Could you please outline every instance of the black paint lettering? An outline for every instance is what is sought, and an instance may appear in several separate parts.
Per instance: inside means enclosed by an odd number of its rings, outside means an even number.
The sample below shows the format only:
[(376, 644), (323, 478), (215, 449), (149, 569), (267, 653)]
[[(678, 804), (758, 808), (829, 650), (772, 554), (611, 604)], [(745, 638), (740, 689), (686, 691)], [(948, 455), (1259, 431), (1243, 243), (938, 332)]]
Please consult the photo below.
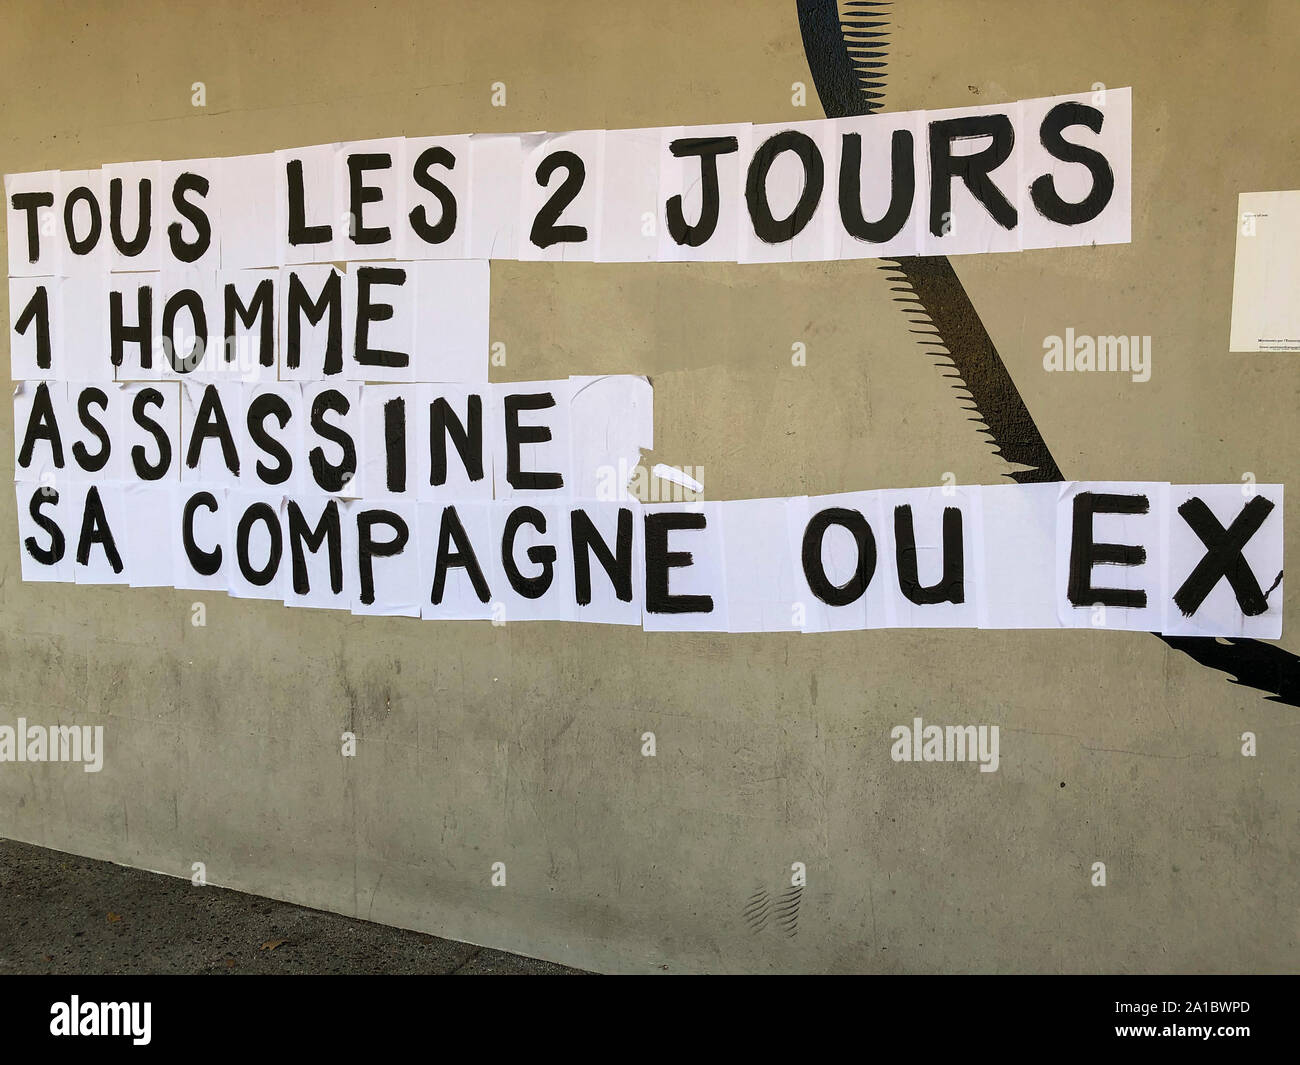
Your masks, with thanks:
[(429, 173), (431, 166), (440, 165), (449, 170), (454, 169), (456, 162), (454, 155), (444, 147), (434, 145), (425, 149), (418, 158), (413, 169), (413, 179), (419, 187), (434, 194), (441, 206), (441, 214), (437, 224), (430, 224), (425, 206), (418, 205), (410, 211), (409, 217), (413, 231), (426, 243), (433, 245), (444, 243), (454, 234), (457, 221), (457, 204), (454, 196), (448, 187)]
[[(359, 512), (357, 516), (359, 569), (360, 577), (360, 602), (365, 605), (373, 604), (375, 597), (374, 590), (373, 559), (397, 556), (405, 549), (409, 539), (409, 530), (405, 521), (394, 512), (381, 508)], [(375, 541), (372, 530), (378, 525), (387, 525), (393, 532), (393, 536), (385, 541)]]
[(1221, 578), (1226, 578), (1244, 615), (1250, 617), (1264, 613), (1268, 606), (1267, 599), (1242, 553), (1244, 546), (1258, 530), (1276, 505), (1258, 494), (1248, 501), (1226, 531), (1202, 499), (1193, 496), (1178, 508), (1179, 513), (1205, 546), (1205, 554), (1172, 598), (1183, 614), (1191, 617)]
[(447, 439), (452, 440), (470, 481), (483, 480), (484, 473), (482, 399), (477, 393), (467, 396), (467, 426), (462, 423), (445, 398), (439, 397), (430, 405), (430, 485), (443, 486), (447, 479)]
[(567, 175), (547, 202), (539, 209), (530, 231), (530, 240), (536, 246), (543, 249), (558, 243), (573, 243), (585, 241), (588, 235), (586, 227), (574, 224), (556, 225), (562, 213), (573, 201), (582, 187), (586, 173), (584, 161), (573, 151), (557, 151), (547, 156), (538, 166), (535, 176), (539, 186), (545, 189), (557, 169), (563, 167)]
[[(102, 216), (100, 207), (92, 191), (84, 186), (80, 186), (71, 191), (65, 200), (64, 213), (64, 225), (69, 247), (74, 255), (81, 256), (90, 254), (98, 244), (102, 231)], [(86, 202), (88, 210), (89, 226), (86, 236), (80, 239), (76, 236), (74, 217), (76, 204), (82, 201)]]
[(211, 223), (203, 207), (186, 199), (186, 193), (194, 192), (201, 198), (208, 194), (209, 182), (205, 177), (186, 171), (177, 177), (172, 193), (173, 204), (176, 212), (190, 222), (195, 231), (195, 240), (187, 243), (183, 238), (183, 227), (179, 221), (170, 223), (167, 232), (172, 255), (177, 261), (187, 263), (195, 262), (205, 254), (211, 245)]
[(135, 326), (127, 326), (123, 320), (123, 293), (117, 290), (109, 291), (110, 313), (111, 362), (116, 368), (123, 365), (125, 343), (134, 343), (139, 345), (140, 356), (139, 363), (141, 369), (152, 369), (152, 288), (148, 285), (139, 285), (137, 292), (137, 317)]
[(674, 595), (669, 592), (669, 569), (688, 567), (694, 563), (691, 551), (668, 551), (669, 533), (676, 530), (703, 530), (708, 526), (704, 512), (668, 512), (646, 513), (644, 520), (646, 581), (645, 608), (647, 612), (660, 614), (711, 613), (714, 607), (713, 597), (706, 595)]
[(77, 463), (85, 472), (97, 472), (106, 466), (111, 456), (111, 442), (109, 434), (100, 420), (91, 410), (92, 405), (99, 407), (100, 411), (106, 413), (108, 408), (108, 396), (100, 387), (91, 386), (82, 389), (78, 398), (78, 416), (82, 424), (99, 441), (99, 451), (92, 455), (81, 441), (74, 441), (71, 449)]
[(207, 552), (198, 546), (194, 538), (194, 511), (201, 506), (215, 514), (218, 510), (218, 504), (214, 495), (207, 491), (200, 491), (188, 499), (183, 509), (182, 526), (182, 534), (183, 546), (190, 565), (195, 572), (203, 576), (214, 576), (220, 568), (222, 560), (222, 548), (220, 542)]
[(370, 348), (368, 344), (369, 327), (371, 322), (380, 322), (393, 319), (395, 309), (389, 304), (371, 302), (371, 287), (380, 285), (403, 286), (407, 278), (407, 270), (394, 267), (378, 267), (364, 266), (357, 269), (357, 298), (355, 340), (355, 357), (358, 364), (370, 366), (403, 367), (409, 365), (409, 354), (401, 352)]
[(90, 485), (87, 489), (83, 517), (76, 558), (77, 564), (88, 565), (91, 548), (97, 543), (102, 547), (106, 558), (115, 574), (120, 574), (123, 568), (123, 564), (107, 519), (97, 485)]
[(61, 529), (52, 517), (41, 512), (46, 503), (57, 505), (60, 497), (56, 489), (43, 487), (35, 489), (29, 503), (29, 513), (34, 523), (47, 534), (50, 540), (50, 548), (43, 548), (38, 545), (34, 537), (29, 536), (24, 539), (24, 546), (30, 556), (40, 564), (48, 566), (55, 565), (63, 559), (66, 549), (66, 541)]
[(297, 272), (289, 271), (288, 315), (285, 358), (288, 368), (296, 368), (300, 365), (301, 343), (301, 320), (304, 316), (313, 325), (318, 325), (328, 312), (327, 339), (322, 372), (327, 376), (342, 373), (342, 314), (341, 275), (332, 270), (316, 301), (311, 300)]
[[(1017, 223), (1017, 210), (991, 180), (990, 173), (1009, 158), (1014, 146), (1014, 129), (1008, 115), (990, 114), (935, 121), (929, 124), (930, 163), (931, 169), (930, 232), (937, 237), (943, 235), (945, 219), (951, 220), (952, 178), (960, 178), (974, 197), (983, 205), (997, 224), (1008, 231)], [(988, 136), (992, 143), (972, 154), (954, 156), (951, 151), (953, 141)]]
[(1039, 213), (1050, 221), (1064, 225), (1078, 225), (1095, 219), (1110, 202), (1115, 186), (1114, 173), (1107, 159), (1097, 151), (1065, 140), (1061, 132), (1069, 126), (1082, 125), (1100, 134), (1104, 119), (1101, 111), (1080, 103), (1068, 101), (1056, 105), (1046, 115), (1040, 128), (1041, 143), (1049, 154), (1062, 161), (1084, 165), (1092, 175), (1092, 186), (1087, 196), (1077, 203), (1071, 203), (1061, 198), (1057, 192), (1054, 177), (1049, 174), (1040, 176), (1030, 186), (1031, 199)]
[(163, 478), (169, 470), (172, 457), (172, 446), (169, 438), (162, 426), (148, 415), (146, 408), (152, 405), (162, 409), (164, 405), (164, 396), (156, 387), (144, 387), (136, 394), (132, 407), (133, 420), (154, 438), (158, 449), (159, 461), (151, 466), (147, 461), (144, 445), (137, 444), (132, 448), (131, 457), (136, 476), (142, 481), (155, 481)]
[(366, 227), (363, 218), (364, 204), (383, 201), (382, 189), (364, 184), (366, 171), (388, 169), (392, 168), (392, 156), (387, 153), (368, 153), (348, 156), (347, 165), (349, 176), (349, 209), (353, 224), (352, 241), (358, 245), (372, 245), (385, 243), (391, 239), (391, 231), (388, 226)]
[(589, 605), (592, 600), (591, 573), (590, 561), (593, 553), (611, 582), (617, 599), (623, 602), (631, 602), (633, 597), (632, 557), (633, 553), (633, 515), (630, 508), (619, 508), (614, 550), (610, 550), (587, 513), (580, 508), (572, 510), (570, 520), (577, 603), (581, 606)]
[[(164, 306), (162, 318), (162, 339), (164, 352), (173, 370), (181, 374), (188, 374), (201, 363), (208, 344), (208, 331), (206, 313), (201, 296), (193, 290), (183, 289), (170, 296)], [(194, 333), (194, 342), (190, 350), (182, 355), (177, 349), (175, 338), (175, 321), (177, 314), (183, 309), (189, 313)]]
[[(756, 150), (747, 172), (745, 196), (755, 235), (766, 244), (776, 244), (791, 240), (805, 228), (816, 210), (824, 187), (824, 163), (816, 143), (803, 132), (787, 130), (771, 136)], [(796, 205), (786, 218), (778, 220), (773, 217), (767, 191), (767, 179), (771, 168), (782, 152), (792, 152), (801, 162), (804, 173), (804, 184)]]
[(1093, 542), (1093, 517), (1098, 513), (1133, 515), (1148, 514), (1150, 500), (1144, 495), (1123, 495), (1104, 493), (1080, 492), (1074, 497), (1071, 547), (1067, 596), (1073, 606), (1082, 607), (1097, 605), (1139, 608), (1146, 607), (1147, 597), (1144, 590), (1096, 588), (1092, 584), (1092, 568), (1099, 563), (1133, 566), (1144, 564), (1147, 556), (1144, 547), (1098, 543)]
[(209, 384), (205, 386), (196, 414), (185, 461), (188, 468), (197, 469), (204, 443), (207, 439), (214, 438), (220, 441), (225, 464), (230, 473), (237, 476), (240, 469), (240, 462), (235, 442), (223, 406), (217, 386)]
[(715, 232), (720, 212), (720, 186), (717, 160), (719, 155), (738, 151), (738, 140), (734, 137), (711, 137), (707, 138), (681, 138), (670, 143), (670, 152), (675, 158), (699, 157), (701, 167), (701, 210), (699, 219), (693, 225), (686, 222), (683, 211), (683, 196), (677, 193), (667, 201), (667, 225), (673, 240), (679, 245), (698, 247), (705, 243)]
[(467, 534), (454, 506), (446, 506), (442, 512), (430, 602), (435, 605), (441, 604), (444, 596), (447, 570), (451, 568), (463, 568), (471, 581), (477, 596), (481, 602), (488, 603), (490, 590)]
[(304, 219), (306, 214), (303, 163), (298, 159), (288, 160), (286, 167), (288, 208), (288, 242), (294, 246), (328, 243), (332, 240), (332, 227), (327, 224), (307, 226)]
[(530, 472), (520, 470), (520, 450), (523, 443), (543, 443), (552, 439), (551, 429), (546, 426), (521, 426), (518, 419), (520, 410), (542, 410), (556, 406), (553, 394), (549, 393), (513, 394), (505, 396), (504, 402), (507, 456), (507, 479), (511, 486), (518, 490), (553, 490), (564, 486), (562, 474), (554, 472)]
[[(283, 535), (277, 514), (269, 503), (257, 502), (249, 506), (241, 517), (236, 530), (237, 561), (241, 574), (252, 586), (263, 587), (269, 585), (277, 573), (283, 550)], [(265, 523), (270, 539), (267, 563), (260, 569), (253, 566), (248, 554), (252, 528), (257, 521)]]
[(37, 366), (42, 369), (49, 369), (51, 365), (50, 319), (48, 291), (46, 285), (39, 285), (14, 324), (15, 331), (20, 335), (25, 335), (32, 322), (36, 322), (36, 342)]
[(313, 430), (322, 438), (338, 445), (342, 451), (342, 459), (337, 465), (326, 462), (323, 448), (317, 446), (309, 451), (309, 462), (315, 481), (320, 488), (328, 492), (338, 492), (356, 473), (356, 448), (351, 435), (340, 426), (335, 426), (325, 420), (327, 410), (346, 417), (350, 409), (350, 403), (346, 396), (337, 390), (329, 389), (319, 393), (313, 402), (310, 414), (310, 423)]
[(539, 599), (552, 584), (554, 563), (557, 557), (556, 549), (548, 544), (530, 547), (526, 553), (530, 562), (541, 566), (541, 571), (537, 576), (527, 577), (521, 573), (513, 557), (514, 542), (520, 526), (524, 524), (531, 525), (544, 535), (547, 527), (543, 513), (530, 505), (513, 509), (506, 520), (502, 537), (501, 554), (503, 569), (512, 588), (523, 597), (530, 599)]
[(25, 469), (30, 466), (36, 441), (45, 440), (49, 444), (52, 462), (56, 468), (62, 469), (64, 465), (64, 455), (61, 434), (47, 382), (37, 382), (22, 445), (19, 450), (18, 465)]
[[(54, 202), (53, 192), (34, 191), (33, 192), (15, 193), (10, 200), (13, 210), (26, 212), (26, 231), (29, 263), (38, 262), (40, 251), (39, 209), (43, 207), (52, 207)], [(14, 239), (14, 235), (10, 233), (10, 240)]]
[(839, 184), (839, 206), (842, 223), (847, 233), (858, 240), (874, 243), (884, 243), (899, 234), (911, 213), (915, 195), (916, 184), (913, 137), (910, 130), (900, 129), (893, 132), (891, 140), (891, 199), (885, 214), (877, 221), (868, 221), (863, 217), (861, 201), (861, 174), (862, 140), (860, 133), (843, 134)]
[(263, 278), (256, 286), (249, 302), (245, 305), (234, 282), (224, 286), (224, 335), (226, 339), (225, 362), (235, 361), (235, 353), (231, 345), (236, 333), (236, 318), (246, 329), (252, 329), (259, 322), (259, 364), (270, 368), (275, 362), (274, 284), (272, 278)]
[(315, 554), (328, 538), (328, 554), (331, 590), (336, 596), (343, 590), (343, 567), (341, 529), (338, 501), (331, 499), (325, 505), (315, 529), (311, 529), (296, 502), (289, 499), (287, 506), (293, 589), (297, 595), (309, 595), (310, 585), (304, 547)]
[(920, 585), (912, 510), (909, 504), (894, 509), (894, 528), (900, 589), (909, 601), (920, 606), (946, 602), (956, 604), (964, 603), (964, 556), (962, 511), (957, 507), (944, 508), (942, 522), (942, 576), (938, 582), (928, 587)]
[(385, 401), (383, 409), (385, 449), (386, 455), (386, 484), (389, 493), (400, 494), (406, 490), (407, 467), (406, 454), (406, 426), (405, 401), (401, 396)]
[(292, 474), (293, 463), (289, 451), (266, 429), (265, 420), (268, 415), (274, 416), (281, 431), (287, 426), (292, 416), (290, 404), (284, 397), (274, 392), (264, 392), (257, 395), (249, 402), (246, 417), (247, 430), (253, 443), (276, 462), (275, 467), (268, 467), (259, 459), (255, 464), (256, 473), (262, 482), (268, 485), (278, 485), (287, 482)]
[[(808, 521), (802, 541), (802, 568), (809, 588), (820, 601), (829, 605), (840, 607), (852, 604), (864, 594), (874, 574), (877, 562), (877, 551), (875, 537), (864, 515), (858, 511), (845, 508), (828, 508), (817, 513)], [(844, 585), (835, 585), (826, 573), (823, 562), (823, 544), (825, 536), (831, 526), (839, 526), (848, 531), (855, 542), (857, 559), (853, 574)]]
[(147, 178), (138, 180), (138, 215), (136, 234), (129, 240), (123, 235), (123, 181), (119, 177), (110, 180), (110, 231), (114, 245), (124, 257), (136, 257), (145, 250), (151, 235), (151, 202), (152, 182)]

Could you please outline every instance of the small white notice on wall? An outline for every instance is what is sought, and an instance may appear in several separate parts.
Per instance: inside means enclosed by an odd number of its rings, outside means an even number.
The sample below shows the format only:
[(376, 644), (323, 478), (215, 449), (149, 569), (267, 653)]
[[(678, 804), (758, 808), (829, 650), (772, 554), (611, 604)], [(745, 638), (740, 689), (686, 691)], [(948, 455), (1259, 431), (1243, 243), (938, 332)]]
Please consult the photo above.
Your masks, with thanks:
[(1239, 195), (1230, 345), (1231, 352), (1300, 351), (1300, 190), (1246, 193)]

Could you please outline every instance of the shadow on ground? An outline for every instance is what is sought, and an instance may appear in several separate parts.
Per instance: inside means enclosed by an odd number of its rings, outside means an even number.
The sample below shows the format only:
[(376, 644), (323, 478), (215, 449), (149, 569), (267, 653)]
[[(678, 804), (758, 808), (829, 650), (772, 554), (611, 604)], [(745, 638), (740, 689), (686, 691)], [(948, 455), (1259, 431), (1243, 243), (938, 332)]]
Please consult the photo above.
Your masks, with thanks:
[(0, 840), (0, 974), (575, 974), (581, 972), (560, 965), (214, 887), (196, 888), (187, 880), (132, 869), (7, 840)]

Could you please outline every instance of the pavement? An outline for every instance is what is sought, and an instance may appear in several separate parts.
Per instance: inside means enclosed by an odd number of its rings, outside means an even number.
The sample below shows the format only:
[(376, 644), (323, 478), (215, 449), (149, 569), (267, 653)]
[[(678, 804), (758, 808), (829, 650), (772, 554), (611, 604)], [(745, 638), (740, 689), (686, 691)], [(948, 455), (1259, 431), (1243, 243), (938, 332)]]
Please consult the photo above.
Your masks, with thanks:
[(361, 974), (550, 975), (582, 973), (557, 964), (302, 907), (218, 887), (194, 888), (189, 881), (0, 839), (0, 974)]

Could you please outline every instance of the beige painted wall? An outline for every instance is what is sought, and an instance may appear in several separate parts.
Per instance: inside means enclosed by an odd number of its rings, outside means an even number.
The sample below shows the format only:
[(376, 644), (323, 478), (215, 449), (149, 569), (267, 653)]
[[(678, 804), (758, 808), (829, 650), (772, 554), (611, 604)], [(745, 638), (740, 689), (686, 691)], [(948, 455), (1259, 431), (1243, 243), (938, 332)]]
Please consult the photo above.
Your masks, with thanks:
[[(22, 584), (12, 495), (0, 495), (0, 717), (105, 724), (108, 764), (98, 776), (57, 765), (0, 765), (0, 835), (184, 876), (202, 860), (213, 883), (597, 969), (628, 971), (1041, 971), (1295, 970), (1299, 712), (1227, 683), (1147, 635), (899, 630), (814, 636), (671, 635), (554, 624), (461, 624), (344, 616), (206, 595), (208, 626), (189, 625), (196, 593)], [(1291, 104), (1298, 14), (1289, 3), (910, 1), (897, 5), (887, 104), (901, 110), (1052, 95), (1102, 84), (1134, 87), (1134, 226), (1131, 246), (960, 258), (955, 265), (1066, 475), (1091, 478), (1288, 482), (1297, 462), (1295, 354), (1227, 354), (1237, 193), (1300, 186)], [(104, 161), (225, 155), (394, 134), (588, 128), (819, 117), (791, 1), (738, 3), (503, 0), (499, 3), (7, 2), (0, 40), (0, 161), (5, 172), (95, 166)], [(938, 374), (912, 344), (875, 262), (796, 266), (492, 264), (492, 337), (508, 344), (507, 380), (596, 372), (650, 373), (655, 383), (657, 461), (703, 466), (710, 498), (793, 494), (999, 479), (1004, 466), (980, 446)], [(1002, 769), (891, 763), (887, 731), (917, 714), (934, 721), (1001, 725)], [(1042, 338), (1072, 325), (1079, 333), (1152, 335), (1151, 382), (1042, 372)], [(796, 860), (809, 868), (796, 935), (749, 931), (741, 912), (756, 890), (781, 891)], [(12, 465), (12, 409), (2, 404), (3, 463)], [(362, 737), (355, 760), (338, 756), (343, 729)], [(790, 107), (792, 82), (809, 82), (809, 108)], [(1089, 886), (1092, 861), (1108, 863), (1109, 887)], [(507, 862), (508, 886), (489, 887), (490, 862)], [(1241, 758), (1239, 736), (1258, 732), (1259, 757)], [(490, 107), (491, 82), (507, 82), (509, 107)], [(657, 732), (658, 757), (640, 757), (640, 734)], [(792, 342), (807, 343), (808, 368), (790, 366)], [(190, 106), (191, 83), (206, 82), (207, 108)], [(1294, 619), (1282, 643), (1300, 648)]]

